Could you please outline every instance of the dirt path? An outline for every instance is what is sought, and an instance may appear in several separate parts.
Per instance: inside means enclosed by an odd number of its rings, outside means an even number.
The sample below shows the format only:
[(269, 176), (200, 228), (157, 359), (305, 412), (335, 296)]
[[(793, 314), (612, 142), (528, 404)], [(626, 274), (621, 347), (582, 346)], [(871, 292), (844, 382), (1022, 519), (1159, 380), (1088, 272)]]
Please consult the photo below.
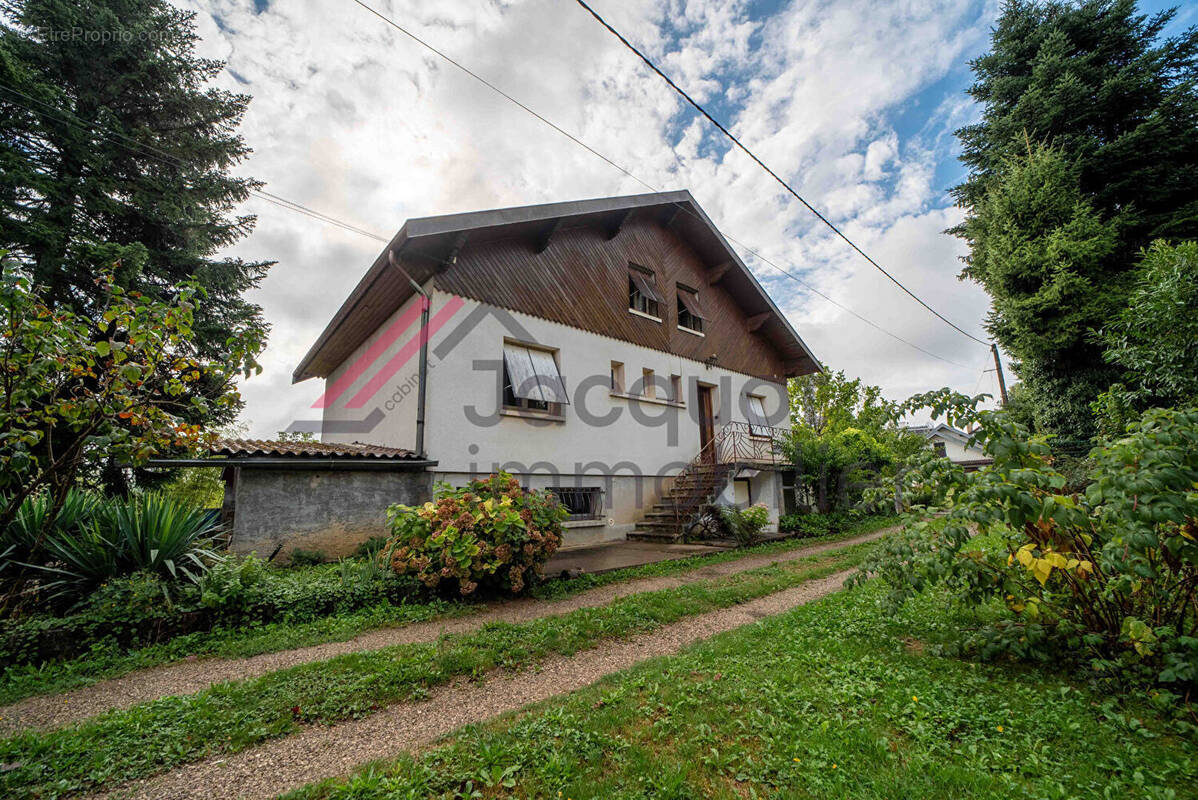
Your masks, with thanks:
[(215, 757), (117, 788), (97, 797), (148, 800), (189, 800), (193, 798), (269, 798), (317, 781), (346, 774), (358, 765), (415, 751), (463, 725), (480, 722), (533, 703), (583, 688), (601, 678), (650, 658), (672, 654), (689, 644), (785, 611), (837, 591), (855, 570), (848, 570), (730, 608), (689, 618), (627, 640), (606, 642), (570, 657), (555, 657), (539, 664), (535, 670), (513, 673), (495, 672), (481, 682), (456, 681), (433, 691), (426, 700), (395, 705), (365, 718), (330, 726), (311, 725), (294, 734), (233, 755)]
[(22, 730), (61, 727), (113, 709), (123, 709), (164, 696), (193, 694), (219, 682), (247, 679), (308, 662), (324, 660), (347, 653), (377, 649), (392, 645), (435, 641), (441, 634), (471, 632), (490, 622), (522, 622), (541, 617), (563, 614), (581, 608), (600, 607), (626, 595), (674, 587), (780, 562), (786, 562), (876, 539), (896, 528), (889, 528), (875, 532), (780, 553), (755, 555), (702, 567), (672, 576), (643, 578), (596, 588), (555, 602), (523, 599), (496, 604), (469, 616), (374, 629), (349, 640), (263, 654), (241, 659), (193, 658), (131, 673), (57, 695), (32, 696), (0, 709), (0, 735), (11, 735)]

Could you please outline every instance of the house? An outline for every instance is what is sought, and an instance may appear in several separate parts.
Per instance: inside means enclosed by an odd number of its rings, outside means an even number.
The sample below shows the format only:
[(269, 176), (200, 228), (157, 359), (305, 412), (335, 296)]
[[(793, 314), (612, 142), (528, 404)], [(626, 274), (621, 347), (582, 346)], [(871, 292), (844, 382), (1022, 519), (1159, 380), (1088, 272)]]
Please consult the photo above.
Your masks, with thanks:
[(818, 370), (816, 358), (687, 190), (410, 219), (383, 249), (296, 368), (292, 380), (324, 379), (319, 419), (297, 421), (290, 429), (318, 431), (326, 445), (362, 442), (412, 453), (414, 459), (430, 462), (434, 479), (455, 485), (502, 468), (529, 486), (554, 489), (570, 511), (564, 544), (588, 544), (622, 537), (679, 540), (707, 503), (765, 503), (775, 525), (782, 502), (781, 462), (773, 445), (789, 425), (786, 379)]
[(960, 465), (970, 472), (992, 463), (992, 459), (984, 453), (980, 446), (971, 443), (971, 435), (942, 422), (934, 425), (909, 426), (908, 430), (923, 436), (928, 439), (937, 455), (948, 458), (952, 462)]

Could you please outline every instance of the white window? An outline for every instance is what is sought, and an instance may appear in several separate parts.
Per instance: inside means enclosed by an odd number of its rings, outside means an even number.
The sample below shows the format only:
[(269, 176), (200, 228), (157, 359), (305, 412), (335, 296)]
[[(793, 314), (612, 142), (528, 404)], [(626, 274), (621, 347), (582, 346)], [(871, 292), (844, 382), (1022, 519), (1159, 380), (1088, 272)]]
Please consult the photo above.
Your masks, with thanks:
[(612, 360), (611, 365), (611, 391), (617, 393), (623, 393), (625, 384), (624, 379), (624, 363)]
[(503, 403), (504, 407), (561, 414), (561, 405), (570, 403), (552, 351), (514, 343), (504, 342), (504, 372)]
[(651, 271), (637, 265), (630, 264), (628, 285), (629, 299), (629, 310), (649, 316), (660, 321), (661, 315), (661, 307), (664, 302), (656, 286), (655, 276)]
[(680, 375), (671, 375), (670, 379), (671, 395), (669, 399), (675, 403), (683, 404), (683, 396), (682, 379)]
[(645, 368), (643, 369), (641, 395), (647, 398), (656, 398), (655, 374), (653, 370)]
[(762, 397), (753, 395), (747, 395), (747, 413), (750, 429), (750, 435), (759, 436), (769, 436), (770, 432), (770, 426), (767, 420), (764, 405), (764, 401)]

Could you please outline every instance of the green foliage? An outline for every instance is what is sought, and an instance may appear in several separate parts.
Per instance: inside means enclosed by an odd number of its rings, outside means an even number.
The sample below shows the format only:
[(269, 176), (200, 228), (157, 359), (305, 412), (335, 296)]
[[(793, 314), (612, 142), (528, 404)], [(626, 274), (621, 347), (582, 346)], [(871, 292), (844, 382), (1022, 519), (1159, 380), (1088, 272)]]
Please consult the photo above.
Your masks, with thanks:
[(782, 453), (795, 467), (797, 482), (803, 501), (824, 513), (860, 503), (863, 488), (881, 479), (891, 465), (915, 450), (927, 446), (923, 439), (899, 427), (898, 405), (884, 399), (879, 387), (865, 385), (858, 379), (849, 380), (842, 371), (834, 373), (825, 370), (788, 381), (792, 423), (791, 438), (781, 444)]
[(1172, 245), (1157, 240), (1143, 255), (1134, 275), (1134, 284), (1125, 305), (1099, 333), (1105, 360), (1120, 370), (1119, 381), (1094, 404), (1101, 429), (1107, 436), (1120, 436), (1140, 412), (1152, 407), (1184, 407), (1198, 397), (1198, 286), (1198, 241)]
[[(191, 356), (195, 340), (194, 313), (201, 296), (195, 285), (183, 286), (171, 302), (160, 302), (123, 289), (107, 274), (92, 281), (101, 297), (88, 315), (52, 308), (29, 281), (7, 268), (0, 278), (0, 438), (0, 530), (6, 529), (27, 497), (48, 490), (53, 509), (62, 504), (81, 471), (109, 460), (138, 465), (165, 448), (194, 446), (205, 438), (200, 429), (183, 418), (192, 411), (203, 416), (210, 407), (235, 405), (239, 400), (230, 380), (256, 352), (261, 342), (246, 340), (229, 346), (241, 354), (225, 363)], [(190, 391), (194, 384), (210, 378), (228, 389), (201, 395)]]
[(1076, 439), (1088, 439), (1095, 431), (1090, 405), (1116, 378), (1091, 335), (1127, 306), (1136, 254), (1157, 237), (1198, 238), (1198, 203), (1193, 194), (1198, 172), (1198, 28), (1164, 40), (1160, 34), (1174, 13), (1138, 16), (1133, 0), (1086, 0), (1082, 2), (1015, 2), (1006, 4), (992, 33), (990, 52), (971, 63), (977, 80), (968, 92), (981, 104), (982, 119), (958, 131), (970, 175), (953, 193), (968, 216), (951, 231), (971, 246), (963, 275), (980, 283), (992, 298), (993, 310), (987, 328), (1016, 362), (1016, 370), (1031, 395), (1036, 429)]
[(387, 704), (424, 695), (430, 687), (446, 684), (457, 677), (479, 676), (497, 668), (514, 669), (531, 666), (553, 655), (568, 656), (593, 647), (605, 639), (624, 638), (650, 631), (681, 619), (732, 606), (816, 579), (859, 563), (872, 543), (784, 564), (767, 566), (717, 579), (623, 597), (604, 607), (579, 609), (518, 624), (492, 624), (470, 633), (448, 634), (437, 642), (400, 645), (350, 654), (276, 671), (252, 680), (219, 685), (187, 697), (168, 697), (98, 717), (73, 727), (38, 733), (25, 733), (0, 743), (0, 760), (14, 767), (0, 773), (0, 791), (9, 797), (38, 796), (50, 789), (73, 793), (129, 780), (219, 753), (237, 752), (262, 741), (296, 732), (302, 726), (367, 716)]
[(765, 505), (759, 503), (744, 509), (727, 505), (717, 506), (723, 528), (733, 540), (743, 547), (755, 544), (760, 538), (763, 531), (769, 520), (769, 511)]
[(161, 486), (162, 492), (182, 503), (200, 508), (221, 508), (224, 501), (225, 485), (221, 476), (222, 468), (180, 468), (176, 476)]
[(398, 574), (412, 574), (427, 588), (447, 587), (467, 596), (479, 589), (518, 593), (542, 575), (543, 566), (561, 543), (561, 523), (569, 514), (550, 492), (524, 491), (512, 476), (501, 472), (457, 490), (447, 484), (439, 484), (435, 500), (419, 508), (397, 505), (388, 508), (392, 538), (381, 555)]
[(1033, 399), (1033, 414), (1037, 429), (1084, 438), (1093, 433), (1090, 403), (1112, 381), (1113, 369), (1105, 365), (1089, 331), (1113, 316), (1124, 298), (1125, 265), (1117, 258), (1120, 222), (1105, 222), (1078, 188), (1077, 168), (1058, 150), (1036, 146), (1024, 155), (1009, 157), (958, 233), (969, 241), (971, 249), (963, 275), (981, 283), (993, 300), (986, 328), (1017, 362), (1017, 370)]
[[(293, 617), (266, 598), (279, 589), (255, 584), (288, 582), (297, 589), (328, 598), (331, 565), (306, 569), (271, 569), (261, 560), (251, 556), (244, 558), (228, 558), (213, 565), (201, 580), (201, 605), (211, 609), (188, 610), (175, 603), (170, 621), (158, 631), (127, 649), (105, 629), (85, 631), (77, 624), (64, 631), (61, 620), (46, 618), (27, 619), (18, 630), (56, 632), (55, 640), (71, 639), (82, 656), (55, 662), (41, 661), (58, 650), (26, 649), (35, 656), (32, 664), (9, 664), (0, 677), (0, 706), (34, 694), (55, 693), (191, 656), (242, 657), (348, 639), (364, 630), (460, 615), (476, 609), (476, 605), (413, 596), (414, 582), (406, 581), (408, 593), (402, 591), (403, 582), (382, 569), (372, 570), (376, 585), (395, 590), (384, 596), (345, 578), (342, 563), (337, 565), (339, 600), (323, 610), (302, 599), (295, 606), (301, 613)], [(745, 548), (548, 581), (532, 589), (531, 594), (540, 599), (560, 599), (602, 586), (633, 579), (676, 574), (761, 553), (779, 553), (796, 548), (795, 540), (783, 540)], [(864, 534), (895, 522), (893, 517), (865, 518), (841, 535)], [(12, 639), (0, 623), (0, 656), (7, 656)], [(201, 617), (192, 633), (180, 633), (179, 620)]]
[(826, 513), (808, 513), (785, 515), (779, 519), (779, 530), (798, 538), (815, 538), (838, 534), (856, 528), (869, 526), (862, 524), (874, 519), (887, 520), (891, 517), (869, 517), (859, 510), (851, 510)]
[[(195, 583), (179, 583), (155, 574), (143, 572), (106, 581), (68, 615), (39, 614), (16, 620), (0, 621), (0, 665), (34, 664), (40, 672), (47, 669), (46, 663), (70, 659), (93, 650), (104, 654), (102, 664), (143, 665), (219, 648), (234, 648), (239, 641), (260, 641), (256, 648), (247, 646), (250, 654), (294, 644), (328, 640), (318, 635), (319, 627), (355, 632), (370, 625), (422, 616), (399, 608), (420, 595), (418, 584), (373, 565), (356, 564), (352, 572), (337, 563), (305, 568), (271, 568), (252, 555), (244, 558), (229, 557), (212, 565)], [(144, 605), (115, 602), (113, 598), (147, 591), (152, 582), (160, 591), (156, 604)], [(352, 616), (341, 625), (327, 622), (327, 617)], [(147, 647), (157, 648), (142, 656), (125, 651)], [(66, 671), (88, 671), (78, 663)], [(432, 602), (430, 609), (444, 611), (442, 606)], [(304, 628), (294, 635), (288, 628)]]
[(891, 587), (892, 608), (930, 586), (945, 584), (960, 601), (976, 604), (999, 600), (1011, 614), (975, 639), (985, 654), (1008, 652), (1021, 657), (1060, 660), (1086, 666), (1098, 678), (1192, 690), (1198, 683), (1198, 495), (1198, 411), (1148, 411), (1124, 438), (1094, 448), (1083, 489), (1067, 491), (1070, 477), (1058, 470), (1051, 449), (1001, 412), (976, 412), (976, 401), (944, 390), (912, 399), (911, 406), (946, 415), (951, 424), (976, 423), (975, 437), (995, 463), (972, 474), (951, 466), (932, 476), (926, 463), (913, 463), (903, 479), (909, 483), (934, 481), (941, 486), (943, 520), (913, 521), (903, 536), (890, 539), (879, 556), (865, 565), (866, 572), (881, 575)]
[[(209, 300), (195, 311), (195, 335), (183, 354), (205, 361), (233, 364), (243, 359), (242, 340), (263, 340), (268, 329), (259, 307), (243, 297), (264, 278), (269, 264), (220, 255), (252, 231), (256, 219), (235, 213), (259, 182), (232, 173), (251, 150), (236, 132), (250, 99), (212, 86), (224, 64), (196, 55), (195, 15), (163, 0), (6, 0), (0, 7), (0, 82), (9, 87), (0, 92), (0, 157), (4, 164), (0, 187), (0, 238), (25, 273), (46, 290), (46, 301), (52, 308), (98, 316), (107, 292), (93, 277), (117, 262), (116, 284), (166, 304), (194, 279)], [(207, 373), (184, 387), (180, 397), (210, 399), (230, 393), (237, 370)], [(191, 424), (227, 421), (234, 417), (239, 403), (182, 405), (179, 414)], [(104, 42), (67, 34), (79, 30), (105, 33)]]
[(329, 559), (326, 553), (318, 549), (311, 550), (300, 548), (295, 548), (289, 552), (289, 561), (292, 566), (311, 566), (326, 563)]
[[(85, 493), (71, 492), (51, 525), (46, 528), (51, 501), (46, 493), (27, 498), (10, 529), (9, 538), (20, 551), (21, 565), (33, 570), (33, 575), (39, 579), (29, 594), (42, 600), (77, 602), (105, 581), (141, 572), (157, 575), (169, 585), (184, 581), (195, 583), (210, 563), (220, 560), (214, 549), (214, 539), (221, 531), (212, 514), (182, 504), (164, 495), (149, 493), (123, 498), (102, 499)], [(2, 571), (12, 574), (16, 567), (12, 562), (6, 562)]]
[(358, 544), (354, 551), (353, 557), (360, 559), (374, 559), (377, 555), (385, 546), (389, 538), (381, 535), (379, 536), (373, 536)]

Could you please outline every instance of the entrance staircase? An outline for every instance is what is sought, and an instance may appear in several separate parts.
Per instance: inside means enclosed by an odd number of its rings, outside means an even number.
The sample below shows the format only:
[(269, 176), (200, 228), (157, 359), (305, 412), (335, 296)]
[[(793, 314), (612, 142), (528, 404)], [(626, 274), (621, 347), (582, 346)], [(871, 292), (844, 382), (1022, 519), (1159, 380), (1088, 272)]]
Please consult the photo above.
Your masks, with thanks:
[(713, 438), (676, 477), (672, 485), (643, 517), (634, 531), (626, 535), (629, 540), (674, 543), (683, 541), (688, 531), (701, 517), (705, 507), (713, 503), (741, 468), (776, 469), (784, 463), (775, 443), (789, 431), (744, 423), (728, 423), (720, 429)]

